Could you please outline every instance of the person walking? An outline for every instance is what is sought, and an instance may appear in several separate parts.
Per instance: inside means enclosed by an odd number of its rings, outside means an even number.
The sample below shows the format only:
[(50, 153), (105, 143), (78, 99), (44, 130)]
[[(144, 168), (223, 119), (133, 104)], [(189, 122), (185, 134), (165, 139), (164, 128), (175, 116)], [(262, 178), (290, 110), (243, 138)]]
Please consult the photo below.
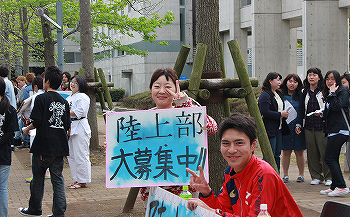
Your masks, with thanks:
[(299, 109), (297, 117), (297, 122), (295, 130), (297, 134), (300, 134), (304, 129), (307, 153), (307, 160), (309, 172), (312, 179), (310, 183), (312, 185), (322, 184), (325, 180), (325, 186), (331, 186), (331, 174), (329, 169), (324, 160), (324, 156), (327, 140), (323, 131), (324, 130), (323, 121), (320, 115), (321, 111), (324, 110), (325, 105), (322, 93), (324, 85), (322, 74), (320, 68), (310, 68), (307, 72), (307, 76), (303, 83), (304, 83), (304, 89), (300, 101)]
[(295, 129), (296, 125), (297, 111), (299, 110), (300, 100), (301, 91), (303, 87), (302, 82), (300, 78), (297, 74), (288, 74), (284, 80), (281, 86), (285, 106), (285, 110), (289, 110), (289, 116), (287, 122), (291, 134), (283, 136), (282, 151), (282, 166), (283, 176), (282, 180), (286, 183), (289, 182), (289, 176), (288, 172), (290, 164), (290, 159), (292, 151), (294, 151), (296, 157), (296, 161), (299, 173), (299, 175), (296, 180), (298, 182), (304, 182), (304, 170), (305, 164), (304, 151), (306, 148), (304, 133), (296, 134)]
[(339, 158), (342, 145), (348, 140), (349, 136), (348, 119), (349, 121), (349, 94), (347, 89), (342, 86), (340, 74), (335, 70), (329, 70), (325, 76), (325, 88), (323, 92), (326, 103), (323, 113), (323, 117), (326, 123), (325, 132), (328, 138), (324, 159), (330, 169), (332, 176), (332, 183), (329, 189), (320, 191), (320, 193), (330, 196), (341, 196), (349, 193), (349, 190), (346, 186), (339, 163)]
[(85, 79), (78, 75), (73, 77), (70, 83), (70, 88), (72, 92), (72, 96), (66, 97), (70, 107), (70, 114), (72, 122), (70, 131), (70, 135), (68, 143), (69, 147), (69, 155), (67, 157), (71, 172), (74, 183), (68, 186), (71, 189), (85, 188), (87, 183), (91, 182), (91, 171), (90, 152), (89, 148), (90, 144), (91, 132), (87, 117), (90, 103), (90, 99), (87, 94), (88, 89), (88, 85)]

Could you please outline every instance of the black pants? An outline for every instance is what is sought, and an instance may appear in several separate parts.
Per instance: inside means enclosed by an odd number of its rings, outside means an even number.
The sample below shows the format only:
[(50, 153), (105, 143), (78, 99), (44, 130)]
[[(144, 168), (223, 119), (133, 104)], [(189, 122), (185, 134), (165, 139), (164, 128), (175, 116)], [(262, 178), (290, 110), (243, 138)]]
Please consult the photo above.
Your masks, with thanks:
[(333, 136), (328, 137), (328, 139), (325, 153), (324, 158), (325, 162), (328, 166), (331, 172), (332, 178), (332, 183), (330, 189), (333, 190), (337, 187), (340, 188), (346, 188), (346, 184), (340, 167), (339, 160), (340, 153), (342, 145), (347, 141), (348, 137), (348, 136), (342, 134), (338, 134)]

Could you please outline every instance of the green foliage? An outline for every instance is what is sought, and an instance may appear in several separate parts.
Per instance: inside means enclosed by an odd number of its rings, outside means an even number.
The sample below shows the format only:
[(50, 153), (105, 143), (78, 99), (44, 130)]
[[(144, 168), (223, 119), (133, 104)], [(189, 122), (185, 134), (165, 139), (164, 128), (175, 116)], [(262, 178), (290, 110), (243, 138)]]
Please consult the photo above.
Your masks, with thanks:
[(297, 48), (302, 48), (302, 39), (297, 39)]
[[(97, 0), (91, 2), (91, 14), (93, 30), (93, 46), (95, 47), (119, 50), (131, 54), (145, 56), (148, 51), (136, 50), (130, 45), (123, 44), (120, 40), (123, 35), (134, 39), (138, 34), (143, 41), (152, 42), (156, 42), (156, 29), (172, 23), (175, 18), (173, 12), (168, 12), (161, 17), (153, 11), (149, 12), (147, 8), (154, 8), (153, 4), (157, 6), (161, 0), (157, 3), (149, 0), (111, 0), (107, 1)], [(12, 39), (5, 41), (0, 41), (0, 58), (3, 56), (5, 49), (12, 49), (11, 52), (15, 54), (13, 58), (13, 62), (18, 61), (17, 57), (21, 56), (22, 35), (21, 22), (18, 11), (22, 8), (27, 8), (28, 14), (28, 22), (23, 24), (29, 37), (28, 41), (30, 45), (30, 53), (34, 53), (34, 56), (31, 55), (32, 60), (39, 57), (38, 61), (44, 52), (43, 46), (37, 46), (44, 43), (41, 25), (43, 25), (41, 18), (35, 15), (36, 10), (40, 7), (44, 8), (46, 13), (52, 20), (56, 20), (56, 4), (57, 0), (1, 0), (0, 3), (0, 32), (2, 36), (5, 31)], [(64, 38), (79, 42), (79, 39), (72, 33), (79, 32), (80, 12), (80, 1), (75, 0), (69, 1), (62, 1), (64, 30)], [(51, 37), (56, 44), (57, 35), (55, 29), (53, 28)], [(114, 30), (114, 34), (119, 36), (117, 38), (113, 38), (107, 33)], [(159, 45), (167, 45), (167, 42), (161, 41)], [(19, 46), (12, 46), (17, 41)]]
[[(111, 97), (113, 102), (117, 102), (123, 98), (125, 94), (125, 90), (121, 88), (111, 88), (109, 89)], [(96, 101), (99, 102), (100, 102), (100, 100), (98, 94), (96, 94)], [(104, 95), (105, 100), (106, 102), (106, 98)]]

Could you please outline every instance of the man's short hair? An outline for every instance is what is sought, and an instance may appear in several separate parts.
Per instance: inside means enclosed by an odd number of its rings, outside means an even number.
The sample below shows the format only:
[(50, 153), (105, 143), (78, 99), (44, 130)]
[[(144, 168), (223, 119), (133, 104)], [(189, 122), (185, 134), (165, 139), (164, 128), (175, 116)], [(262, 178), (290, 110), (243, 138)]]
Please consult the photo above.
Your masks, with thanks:
[(38, 88), (39, 89), (43, 89), (43, 80), (40, 74), (38, 75), (33, 79), (32, 84), (34, 88), (35, 84)]
[(0, 66), (0, 77), (7, 77), (9, 73), (9, 69), (8, 68), (4, 66)]
[(55, 90), (58, 89), (62, 82), (62, 72), (58, 67), (54, 66), (49, 66), (45, 71), (44, 76), (45, 82), (48, 81), (50, 82), (50, 88), (55, 89)]
[(28, 72), (26, 75), (26, 79), (28, 83), (32, 83), (33, 80), (35, 76), (35, 74), (31, 72)]
[(220, 139), (221, 139), (224, 132), (229, 129), (234, 129), (245, 134), (249, 137), (251, 145), (257, 137), (257, 129), (256, 124), (253, 118), (241, 114), (235, 113), (229, 117), (224, 119), (220, 124), (218, 130), (218, 134)]

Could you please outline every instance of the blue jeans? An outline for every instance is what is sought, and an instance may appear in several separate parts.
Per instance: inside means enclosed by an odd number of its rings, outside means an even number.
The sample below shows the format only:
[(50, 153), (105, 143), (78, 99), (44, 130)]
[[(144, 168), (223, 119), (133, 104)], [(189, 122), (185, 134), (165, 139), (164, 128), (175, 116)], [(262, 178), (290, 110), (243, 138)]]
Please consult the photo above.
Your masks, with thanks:
[(3, 217), (7, 217), (8, 215), (8, 188), (7, 190), (8, 183), (8, 179), (10, 172), (10, 165), (0, 165), (0, 216)]
[(277, 165), (278, 171), (280, 171), (280, 158), (282, 147), (282, 130), (279, 129), (276, 133), (276, 136), (272, 138), (269, 139), (270, 141), (271, 146), (274, 157)]
[(53, 188), (53, 201), (52, 212), (55, 217), (63, 217), (66, 209), (66, 198), (65, 191), (64, 178), (62, 174), (64, 163), (62, 155), (61, 157), (42, 156), (37, 154), (33, 154), (32, 161), (32, 168), (33, 178), (30, 184), (30, 190), (31, 194), (29, 202), (29, 212), (35, 214), (42, 214), (42, 200), (44, 192), (45, 173), (48, 167), (50, 171), (51, 181)]
[(23, 142), (28, 142), (29, 144), (30, 138), (30, 137), (22, 133), (22, 130), (22, 129), (25, 125), (23, 121), (22, 120), (22, 115), (19, 115), (18, 120), (19, 131), (15, 131), (15, 135), (14, 137), (15, 139), (19, 139), (21, 135), (22, 134), (23, 138)]

